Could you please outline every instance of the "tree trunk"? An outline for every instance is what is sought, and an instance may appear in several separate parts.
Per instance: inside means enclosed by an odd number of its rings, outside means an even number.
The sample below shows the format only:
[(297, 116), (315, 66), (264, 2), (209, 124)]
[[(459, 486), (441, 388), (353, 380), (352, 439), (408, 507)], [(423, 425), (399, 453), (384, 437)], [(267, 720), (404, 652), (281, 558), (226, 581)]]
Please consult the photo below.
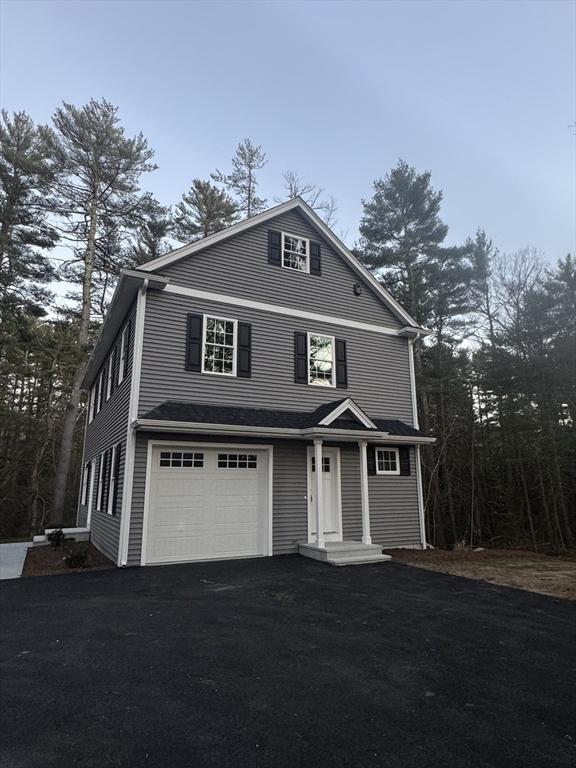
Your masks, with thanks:
[(74, 431), (79, 411), (81, 392), (81, 384), (84, 376), (89, 335), (92, 291), (92, 277), (97, 226), (97, 198), (94, 192), (91, 204), (90, 213), (90, 222), (84, 261), (84, 270), (82, 296), (82, 308), (78, 334), (79, 361), (74, 376), (67, 408), (64, 416), (58, 461), (55, 474), (53, 509), (53, 523), (57, 525), (62, 524), (65, 509), (66, 491), (72, 452)]

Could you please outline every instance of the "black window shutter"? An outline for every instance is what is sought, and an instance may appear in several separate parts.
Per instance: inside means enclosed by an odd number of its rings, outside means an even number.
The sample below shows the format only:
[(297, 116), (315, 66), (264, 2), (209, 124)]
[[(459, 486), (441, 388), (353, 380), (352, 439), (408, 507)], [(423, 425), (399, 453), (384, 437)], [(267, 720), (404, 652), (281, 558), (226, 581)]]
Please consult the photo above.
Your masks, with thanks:
[(125, 355), (126, 364), (125, 365), (125, 378), (129, 377), (131, 371), (132, 361), (132, 357), (134, 346), (130, 344), (131, 338), (132, 320), (130, 319), (127, 324), (126, 328)]
[(203, 315), (189, 314), (187, 320), (186, 358), (186, 362), (185, 366), (187, 370), (196, 371), (201, 371), (202, 365), (201, 357), (202, 351), (202, 341)]
[(370, 477), (370, 475), (376, 475), (376, 450), (375, 446), (367, 445), (367, 473)]
[(347, 375), (347, 364), (346, 341), (341, 339), (336, 339), (335, 342), (336, 370), (336, 384), (337, 388), (347, 388), (348, 384)]
[(399, 449), (400, 475), (403, 476), (410, 476), (411, 473), (410, 468), (410, 450), (408, 446), (400, 446)]
[(281, 232), (269, 230), (268, 235), (268, 263), (280, 266), (281, 264)]
[(321, 248), (320, 243), (310, 241), (310, 274), (317, 275), (321, 275)]
[(238, 322), (238, 338), (237, 361), (237, 377), (251, 378), (251, 324), (243, 322)]
[(296, 383), (308, 383), (307, 338), (307, 334), (300, 332), (294, 332), (294, 378)]
[(122, 445), (118, 444), (116, 448), (115, 457), (114, 476), (115, 480), (113, 490), (112, 511), (113, 516), (117, 513), (117, 504), (119, 484), (119, 478), (120, 464)]

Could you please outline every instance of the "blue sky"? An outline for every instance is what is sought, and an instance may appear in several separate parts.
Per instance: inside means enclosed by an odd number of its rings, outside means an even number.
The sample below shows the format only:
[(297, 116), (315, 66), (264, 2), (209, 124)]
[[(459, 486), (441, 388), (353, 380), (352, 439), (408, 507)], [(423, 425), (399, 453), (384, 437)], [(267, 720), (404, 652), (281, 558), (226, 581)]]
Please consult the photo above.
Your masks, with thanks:
[(26, 110), (37, 122), (45, 122), (62, 99), (80, 105), (92, 97), (105, 97), (120, 107), (121, 120), (130, 134), (141, 130), (155, 150), (158, 168), (144, 183), (165, 204), (175, 203), (194, 177), (206, 178), (216, 166), (226, 171), (236, 145), (245, 136), (262, 145), (270, 161), (261, 175), (261, 191), (271, 200), (281, 192), (281, 173), (290, 168), (327, 189), (339, 202), (337, 231), (350, 246), (356, 240), (362, 198), (370, 197), (373, 179), (383, 176), (401, 157), (420, 170), (431, 169), (434, 186), (444, 191), (443, 217), (450, 228), (448, 242), (458, 244), (482, 225), (502, 251), (511, 252), (530, 244), (551, 261), (576, 248), (576, 129), (567, 127), (576, 121), (576, 3), (567, 1), (525, 2), (297, 2), (181, 2), (2, 0), (1, 102), (7, 110)]

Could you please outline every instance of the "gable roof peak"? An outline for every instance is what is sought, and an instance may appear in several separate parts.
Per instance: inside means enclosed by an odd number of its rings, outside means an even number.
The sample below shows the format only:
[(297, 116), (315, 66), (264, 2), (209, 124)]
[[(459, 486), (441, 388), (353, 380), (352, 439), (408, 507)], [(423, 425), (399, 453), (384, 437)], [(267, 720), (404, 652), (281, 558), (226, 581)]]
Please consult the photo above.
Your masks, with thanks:
[(251, 217), (242, 220), (214, 234), (181, 247), (138, 267), (139, 271), (152, 273), (184, 258), (268, 221), (292, 210), (298, 210), (332, 247), (349, 265), (361, 279), (368, 283), (374, 292), (399, 320), (418, 332), (427, 333), (401, 306), (388, 292), (371, 273), (332, 231), (318, 215), (301, 197), (297, 196)]

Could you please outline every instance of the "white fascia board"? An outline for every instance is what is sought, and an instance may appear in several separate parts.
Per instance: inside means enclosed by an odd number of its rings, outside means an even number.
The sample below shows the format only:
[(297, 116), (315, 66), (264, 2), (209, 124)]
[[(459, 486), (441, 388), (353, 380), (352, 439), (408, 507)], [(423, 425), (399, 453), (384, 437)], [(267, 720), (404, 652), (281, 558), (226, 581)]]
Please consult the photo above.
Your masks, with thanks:
[(301, 198), (297, 197), (254, 216), (244, 220), (206, 238), (184, 246), (147, 263), (138, 268), (142, 271), (153, 272), (188, 256), (212, 246), (220, 242), (287, 212), (296, 209), (300, 210), (310, 221), (313, 226), (329, 241), (336, 251), (342, 255), (356, 273), (366, 282), (383, 301), (393, 313), (409, 327), (414, 328), (419, 327), (415, 320), (407, 313), (370, 272), (339, 239), (322, 220)]
[(338, 429), (320, 429), (316, 427), (304, 429), (249, 426), (173, 421), (150, 419), (137, 419), (131, 424), (136, 431), (180, 432), (202, 434), (253, 436), (273, 438), (299, 438), (309, 439), (316, 438), (332, 439), (336, 437), (340, 440), (347, 438), (356, 441), (360, 439), (381, 442), (389, 444), (400, 443), (414, 444), (419, 443), (434, 443), (436, 438), (395, 436), (383, 431)]

